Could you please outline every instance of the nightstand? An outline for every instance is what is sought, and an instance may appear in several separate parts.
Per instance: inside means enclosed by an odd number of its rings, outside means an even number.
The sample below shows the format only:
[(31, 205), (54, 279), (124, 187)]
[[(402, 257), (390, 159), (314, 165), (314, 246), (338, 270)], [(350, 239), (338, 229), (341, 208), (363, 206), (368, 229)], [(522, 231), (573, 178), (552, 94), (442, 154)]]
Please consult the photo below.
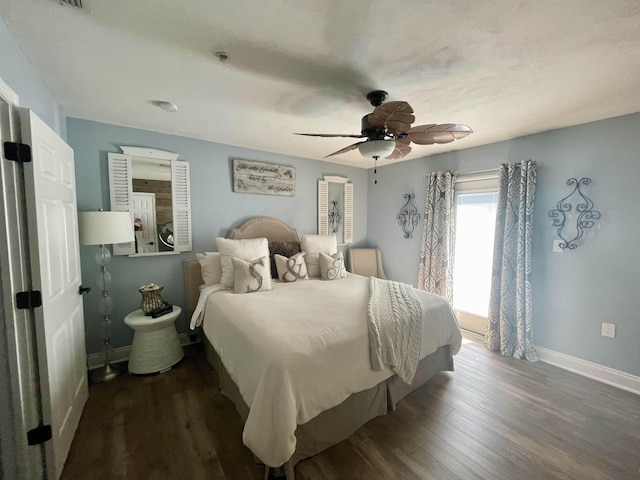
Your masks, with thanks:
[(136, 310), (125, 317), (124, 322), (135, 331), (128, 365), (128, 371), (133, 374), (164, 373), (183, 358), (184, 354), (174, 323), (181, 312), (181, 308), (174, 305), (173, 311), (157, 318), (145, 315), (142, 310)]

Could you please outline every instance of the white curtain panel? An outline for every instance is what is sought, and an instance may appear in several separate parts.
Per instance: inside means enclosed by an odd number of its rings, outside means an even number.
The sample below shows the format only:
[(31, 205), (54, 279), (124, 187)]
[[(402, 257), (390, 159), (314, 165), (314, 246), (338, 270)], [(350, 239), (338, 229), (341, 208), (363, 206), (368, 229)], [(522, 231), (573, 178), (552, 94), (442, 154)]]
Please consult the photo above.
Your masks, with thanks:
[(491, 293), (489, 309), (489, 325), (485, 340), (486, 347), (503, 355), (537, 362), (538, 356), (533, 346), (532, 307), (532, 290), (530, 281), (532, 241), (532, 224), (536, 185), (536, 166), (534, 161), (528, 160), (515, 164), (504, 164), (500, 166), (499, 181), (499, 190), (493, 263)]
[(428, 175), (427, 196), (425, 210), (425, 219), (420, 257), (418, 288), (437, 294), (452, 302), (453, 296), (454, 234), (454, 194), (455, 174), (451, 172), (433, 172)]

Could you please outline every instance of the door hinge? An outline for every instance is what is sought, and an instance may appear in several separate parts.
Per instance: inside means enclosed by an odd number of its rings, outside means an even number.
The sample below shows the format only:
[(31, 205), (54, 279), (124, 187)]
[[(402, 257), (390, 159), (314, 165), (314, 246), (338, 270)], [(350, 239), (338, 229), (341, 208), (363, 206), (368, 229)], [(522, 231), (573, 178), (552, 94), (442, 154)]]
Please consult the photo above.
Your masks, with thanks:
[(35, 290), (31, 291), (18, 292), (16, 295), (16, 303), (18, 309), (31, 309), (36, 308), (42, 306), (42, 296), (40, 291)]
[(14, 161), (20, 163), (31, 162), (32, 158), (31, 152), (31, 148), (29, 145), (20, 143), (12, 142), (4, 142), (4, 157), (8, 160)]
[(28, 431), (27, 434), (28, 446), (38, 445), (44, 443), (52, 439), (52, 429), (50, 425), (43, 425)]

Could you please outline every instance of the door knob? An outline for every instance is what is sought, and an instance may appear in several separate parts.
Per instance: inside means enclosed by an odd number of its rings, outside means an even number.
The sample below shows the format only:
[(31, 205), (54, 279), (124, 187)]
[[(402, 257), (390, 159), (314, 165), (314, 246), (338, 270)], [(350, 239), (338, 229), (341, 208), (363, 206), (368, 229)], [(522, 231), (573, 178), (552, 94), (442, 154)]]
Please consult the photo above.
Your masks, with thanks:
[(82, 295), (90, 292), (91, 291), (91, 287), (83, 287), (82, 284), (79, 288), (78, 293), (80, 295)]

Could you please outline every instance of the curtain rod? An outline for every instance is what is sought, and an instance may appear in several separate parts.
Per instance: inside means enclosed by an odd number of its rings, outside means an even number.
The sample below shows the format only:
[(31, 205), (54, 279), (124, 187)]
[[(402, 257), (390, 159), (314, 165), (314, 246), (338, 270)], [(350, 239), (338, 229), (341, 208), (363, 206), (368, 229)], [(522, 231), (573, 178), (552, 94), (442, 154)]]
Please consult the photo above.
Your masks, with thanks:
[[(479, 177), (488, 178), (497, 177), (499, 174), (499, 168), (481, 170), (465, 173), (458, 175), (458, 177)], [(430, 176), (423, 176), (422, 179), (428, 179)]]

